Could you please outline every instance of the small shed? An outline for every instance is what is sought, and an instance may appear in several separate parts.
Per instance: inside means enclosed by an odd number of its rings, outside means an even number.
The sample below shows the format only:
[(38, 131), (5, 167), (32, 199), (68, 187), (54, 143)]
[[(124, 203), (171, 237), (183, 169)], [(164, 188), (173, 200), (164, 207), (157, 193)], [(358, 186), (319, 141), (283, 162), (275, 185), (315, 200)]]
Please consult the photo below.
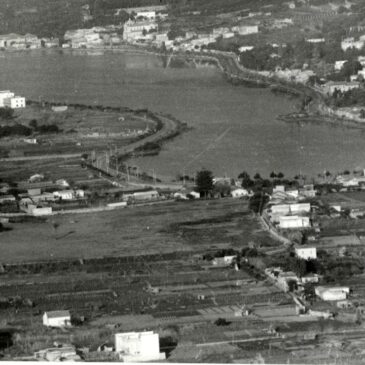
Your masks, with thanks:
[(43, 325), (47, 326), (48, 327), (66, 327), (71, 325), (71, 316), (69, 311), (65, 310), (58, 310), (60, 311), (55, 311), (45, 312), (43, 316)]

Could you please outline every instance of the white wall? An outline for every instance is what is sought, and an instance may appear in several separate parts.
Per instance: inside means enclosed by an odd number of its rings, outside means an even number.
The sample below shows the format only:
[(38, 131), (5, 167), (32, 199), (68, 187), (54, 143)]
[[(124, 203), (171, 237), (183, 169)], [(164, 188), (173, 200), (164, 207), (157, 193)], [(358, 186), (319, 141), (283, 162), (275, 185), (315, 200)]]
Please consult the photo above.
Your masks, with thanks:
[(295, 251), (297, 257), (307, 260), (312, 259), (317, 259), (317, 251), (315, 247), (313, 248), (296, 248)]

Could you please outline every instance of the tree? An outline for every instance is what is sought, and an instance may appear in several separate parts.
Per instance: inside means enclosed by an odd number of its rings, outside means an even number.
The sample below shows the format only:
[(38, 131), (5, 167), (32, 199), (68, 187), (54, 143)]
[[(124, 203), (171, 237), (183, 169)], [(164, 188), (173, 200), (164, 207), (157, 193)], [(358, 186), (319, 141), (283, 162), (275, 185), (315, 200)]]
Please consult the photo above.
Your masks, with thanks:
[(249, 203), (249, 207), (253, 212), (261, 214), (263, 209), (264, 209), (265, 205), (269, 200), (269, 197), (262, 192), (258, 192), (260, 193), (257, 193), (251, 197)]
[(196, 177), (196, 181), (197, 189), (199, 193), (205, 195), (205, 196), (212, 191), (213, 187), (213, 176), (211, 171), (204, 169), (200, 170), (202, 171), (197, 172)]
[(246, 189), (251, 188), (254, 184), (254, 183), (251, 179), (249, 174), (245, 171), (244, 171), (238, 175), (238, 178), (243, 180), (242, 181), (241, 186)]
[(29, 126), (34, 129), (36, 130), (38, 126), (38, 123), (36, 119), (32, 119), (29, 123)]
[(272, 178), (272, 179), (277, 177), (276, 173), (273, 171), (272, 173), (271, 171), (270, 178)]
[(284, 178), (284, 174), (281, 172), (279, 172), (277, 176), (280, 180), (281, 179)]
[(1, 108), (0, 106), (0, 118), (3, 119), (7, 120), (12, 119), (14, 114), (14, 110), (8, 107)]
[(306, 300), (311, 300), (315, 298), (316, 297), (315, 290), (315, 285), (314, 287), (313, 283), (307, 283), (305, 284), (304, 285), (304, 296)]
[(262, 179), (259, 173), (257, 173), (254, 175), (254, 179), (257, 180), (261, 180)]

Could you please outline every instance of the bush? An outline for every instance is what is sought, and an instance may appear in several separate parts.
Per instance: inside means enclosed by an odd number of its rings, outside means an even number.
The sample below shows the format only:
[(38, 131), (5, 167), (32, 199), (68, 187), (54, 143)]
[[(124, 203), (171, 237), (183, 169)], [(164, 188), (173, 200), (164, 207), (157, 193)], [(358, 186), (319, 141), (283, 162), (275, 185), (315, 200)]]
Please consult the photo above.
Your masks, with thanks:
[(14, 110), (8, 107), (4, 107), (6, 108), (0, 108), (0, 117), (1, 119), (5, 119), (7, 120), (12, 119), (14, 114)]
[(5, 137), (16, 135), (25, 136), (27, 136), (31, 135), (32, 131), (32, 129), (21, 124), (17, 124), (13, 126), (6, 126), (0, 127), (0, 138)]

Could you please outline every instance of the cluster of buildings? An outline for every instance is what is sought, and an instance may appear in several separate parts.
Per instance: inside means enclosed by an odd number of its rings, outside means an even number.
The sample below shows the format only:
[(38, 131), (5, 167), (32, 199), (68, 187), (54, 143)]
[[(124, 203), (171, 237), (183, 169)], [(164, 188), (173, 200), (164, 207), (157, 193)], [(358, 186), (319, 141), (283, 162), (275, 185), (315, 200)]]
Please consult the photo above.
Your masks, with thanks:
[(43, 191), (39, 188), (34, 189), (28, 189), (28, 192), (23, 194), (19, 194), (19, 206), (21, 210), (33, 216), (52, 215), (52, 204), (61, 201), (71, 201), (85, 198), (85, 193), (83, 189), (71, 190), (61, 190), (50, 192)]
[(30, 177), (28, 181), (19, 182), (17, 188), (21, 191), (17, 195), (9, 194), (10, 186), (4, 186), (0, 192), (0, 205), (6, 204), (9, 205), (17, 205), (20, 211), (35, 216), (51, 215), (53, 213), (52, 206), (60, 202), (68, 202), (82, 200), (85, 198), (85, 192), (81, 189), (71, 189), (68, 183), (63, 179), (57, 180), (56, 182), (50, 181), (45, 181), (43, 175), (36, 174)]
[[(143, 332), (138, 332), (116, 333), (114, 336), (114, 344), (110, 346), (100, 346), (98, 351), (113, 352), (120, 361), (131, 363), (132, 362), (160, 361), (165, 360), (166, 356), (165, 352), (160, 352), (160, 344), (159, 335), (151, 331), (145, 331)], [(73, 361), (81, 359), (74, 346), (69, 345), (67, 346), (60, 346), (49, 348), (39, 351), (34, 354), (35, 359), (39, 360), (58, 361)], [(48, 311), (43, 314), (43, 325), (50, 328), (64, 328), (71, 327), (71, 315), (69, 311), (65, 310), (60, 310), (56, 311)]]
[(109, 25), (111, 26), (96, 27), (85, 29), (70, 30), (65, 33), (64, 38), (65, 43), (61, 46), (64, 48), (70, 47), (73, 48), (95, 48), (102, 47), (108, 45), (112, 46), (117, 45), (121, 43), (123, 39), (121, 33), (122, 26)]
[(43, 47), (48, 48), (58, 47), (60, 43), (58, 38), (49, 38), (45, 37), (39, 38), (32, 34), (27, 34), (23, 35), (12, 33), (10, 34), (0, 35), (0, 48), (7, 49), (38, 49)]
[(7, 107), (13, 109), (25, 108), (26, 106), (26, 101), (25, 97), (20, 96), (16, 96), (15, 93), (14, 93), (9, 90), (3, 90), (5, 91), (0, 91), (0, 107), (3, 108)]
[(266, 208), (264, 214), (269, 223), (274, 229), (289, 230), (301, 230), (311, 228), (311, 222), (310, 218), (311, 210), (311, 203), (301, 202), (301, 201), (315, 196), (316, 192), (313, 185), (307, 185), (299, 189), (289, 189), (284, 186), (276, 186), (273, 190), (271, 197), (271, 199)]
[(360, 50), (364, 47), (365, 43), (365, 35), (361, 35), (357, 41), (354, 37), (346, 38), (341, 42), (341, 47), (343, 51), (354, 48)]

